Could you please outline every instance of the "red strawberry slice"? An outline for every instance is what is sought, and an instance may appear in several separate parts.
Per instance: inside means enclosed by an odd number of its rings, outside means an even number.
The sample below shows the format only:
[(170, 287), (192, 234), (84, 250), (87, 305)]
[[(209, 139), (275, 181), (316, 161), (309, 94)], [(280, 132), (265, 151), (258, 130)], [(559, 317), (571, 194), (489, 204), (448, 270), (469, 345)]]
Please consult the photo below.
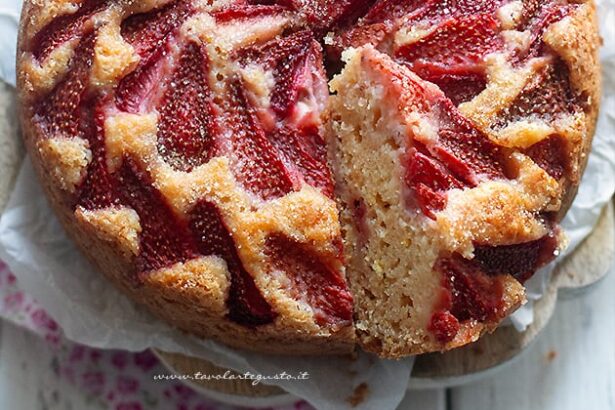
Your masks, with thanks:
[(227, 302), (229, 319), (241, 325), (253, 327), (273, 322), (277, 316), (263, 296), (256, 285), (252, 276), (244, 268), (236, 249), (235, 243), (228, 229), (225, 225), (219, 210), (214, 204), (206, 201), (200, 201), (190, 213), (190, 228), (197, 242), (199, 252), (206, 256), (218, 256), (225, 260), (231, 276), (231, 282)]
[(440, 128), (438, 133), (439, 137), (437, 144), (429, 148), (432, 154), (445, 164), (456, 177), (470, 186), (474, 186), (482, 179), (501, 179), (506, 178), (507, 159), (506, 154), (500, 147), (492, 142), (489, 137), (479, 130), (455, 108), (449, 99), (441, 99), (438, 105), (439, 121)]
[(476, 320), (481, 321), (497, 319), (503, 306), (503, 288), (501, 282), (495, 277), (487, 275), (479, 269), (471, 262), (458, 255), (441, 258), (436, 262), (435, 269), (441, 272), (444, 278), (444, 286), (450, 293), (451, 306), (448, 310), (460, 323), (467, 320)]
[(101, 209), (120, 204), (115, 178), (109, 172), (107, 166), (104, 126), (106, 116), (105, 111), (106, 102), (102, 99), (92, 99), (83, 101), (80, 108), (81, 136), (87, 140), (92, 157), (86, 171), (86, 175), (80, 183), (77, 190), (77, 200), (76, 205), (88, 210)]
[(405, 16), (411, 16), (424, 9), (426, 2), (419, 0), (413, 0), (409, 1), (405, 0), (378, 0), (369, 10), (361, 21), (361, 23), (368, 24), (380, 23), (387, 21), (393, 21)]
[(299, 13), (303, 18), (312, 31), (320, 35), (326, 34), (327, 31), (336, 29), (351, 24), (366, 13), (374, 0), (343, 0), (339, 1), (323, 0), (251, 0), (250, 3), (267, 4), (277, 4), (288, 8)]
[(212, 13), (218, 23), (227, 23), (232, 21), (278, 15), (288, 11), (288, 9), (282, 6), (274, 5), (263, 5), (257, 4), (253, 5), (245, 4), (241, 4), (242, 2), (237, 3), (239, 4), (234, 4)]
[(572, 114), (580, 110), (577, 97), (572, 90), (569, 81), (569, 71), (566, 63), (559, 59), (552, 64), (546, 66), (522, 91), (509, 108), (499, 114), (498, 119), (494, 125), (495, 128), (500, 128), (517, 121), (527, 119), (541, 120), (550, 122), (562, 115)]
[(118, 172), (117, 181), (122, 203), (134, 209), (138, 215), (142, 231), (139, 236), (140, 252), (136, 260), (139, 273), (141, 274), (171, 266), (176, 263), (187, 261), (198, 256), (197, 245), (190, 234), (187, 224), (174, 213), (164, 196), (153, 186), (153, 182), (148, 173), (143, 170), (130, 158), (125, 158), (123, 164)]
[(216, 144), (215, 113), (211, 101), (211, 94), (208, 82), (208, 60), (205, 50), (198, 44), (191, 41), (182, 51), (173, 74), (166, 87), (166, 91), (160, 103), (158, 129), (158, 149), (162, 157), (176, 169), (188, 172), (194, 168), (205, 163), (216, 154)]
[(446, 18), (458, 18), (464, 16), (469, 16), (483, 14), (494, 15), (497, 9), (502, 6), (505, 0), (431, 0), (426, 2), (426, 4), (422, 11), (414, 19), (419, 19), (423, 20), (434, 21)]
[(417, 205), (429, 218), (435, 218), (434, 213), (446, 207), (446, 192), (454, 188), (474, 187), (482, 180), (507, 178), (507, 153), (501, 148), (490, 141), (489, 137), (463, 116), (448, 98), (438, 91), (428, 86), (415, 76), (405, 75), (401, 79), (406, 90), (407, 106), (412, 106), (422, 114), (433, 119), (438, 128), (438, 139), (429, 138), (426, 143), (421, 135), (413, 135), (412, 147), (407, 154), (405, 182), (416, 196), (407, 199), (410, 206)]
[(451, 313), (445, 310), (436, 312), (433, 314), (427, 329), (433, 333), (437, 340), (442, 343), (447, 343), (453, 341), (461, 327), (458, 319)]
[(431, 218), (435, 219), (434, 213), (445, 208), (446, 204), (446, 192), (451, 189), (458, 188), (463, 188), (465, 185), (455, 178), (444, 166), (428, 156), (415, 150), (409, 154), (409, 161), (406, 173), (406, 184), (413, 189), (420, 208), (425, 215)]
[(266, 255), (270, 258), (272, 267), (285, 273), (292, 284), (297, 298), (305, 297), (314, 311), (316, 321), (321, 325), (343, 325), (351, 322), (353, 310), (353, 301), (342, 273), (324, 263), (322, 257), (307, 246), (282, 235), (273, 235), (267, 241)]
[(46, 59), (54, 49), (66, 42), (84, 35), (88, 29), (86, 23), (93, 15), (105, 9), (111, 0), (85, 0), (76, 12), (59, 16), (54, 19), (50, 22), (37, 33), (32, 40), (31, 49), (35, 58), (40, 61)]
[(298, 186), (297, 176), (290, 173), (276, 153), (276, 149), (267, 138), (252, 107), (247, 100), (244, 89), (240, 81), (235, 81), (229, 85), (229, 97), (230, 105), (227, 118), (227, 127), (232, 131), (231, 142), (235, 159), (234, 170), (237, 179), (246, 189), (264, 200), (269, 200), (281, 197), (293, 191)]
[(306, 64), (310, 63), (307, 57), (311, 54), (315, 57), (313, 61), (322, 61), (320, 47), (310, 31), (301, 31), (288, 36), (272, 40), (262, 45), (250, 47), (240, 50), (237, 57), (244, 65), (255, 62), (264, 65), (265, 69), (272, 70), (275, 81), (275, 85), (270, 97), (272, 109), (282, 118), (286, 117), (297, 101), (300, 90), (306, 80), (305, 76), (306, 72), (321, 72), (320, 66), (306, 69)]
[(277, 149), (281, 156), (290, 167), (295, 167), (297, 172), (302, 175), (305, 182), (310, 185), (321, 190), (326, 195), (333, 199), (334, 189), (333, 178), (327, 162), (326, 145), (318, 129), (315, 128), (299, 130), (289, 127), (283, 127), (276, 130), (271, 138), (271, 142)]
[[(486, 83), (484, 67), (484, 59), (487, 54), (498, 50), (503, 46), (503, 42), (499, 35), (499, 23), (496, 17), (490, 14), (481, 14), (450, 19), (439, 25), (434, 32), (416, 42), (404, 45), (397, 50), (395, 54), (399, 61), (407, 65), (422, 78), (435, 80), (436, 85), (443, 76), (454, 76), (458, 83), (463, 83), (465, 79), (472, 84), (471, 90)], [(463, 101), (466, 97), (452, 93), (450, 97), (456, 101)], [(443, 91), (455, 92), (458, 87), (444, 89)], [(477, 89), (471, 93), (475, 95), (483, 89)]]
[(454, 105), (458, 106), (460, 104), (471, 100), (485, 90), (487, 83), (487, 79), (485, 73), (463, 73), (459, 74), (453, 73), (438, 73), (436, 69), (431, 71), (422, 73), (424, 79), (437, 85), (443, 91), (446, 96), (450, 98)]
[(544, 237), (537, 240), (519, 244), (500, 246), (475, 246), (475, 262), (480, 269), (487, 274), (494, 275), (510, 274), (521, 282), (524, 282), (533, 276), (536, 271), (550, 262), (555, 258), (558, 245), (555, 230)]
[(570, 157), (566, 139), (557, 135), (553, 135), (534, 145), (525, 152), (534, 162), (548, 173), (554, 179), (559, 180), (570, 172)]
[(524, 1), (524, 10), (523, 17), (518, 29), (522, 31), (526, 30), (530, 32), (530, 38), (529, 47), (518, 52), (513, 58), (513, 63), (519, 64), (531, 58), (540, 56), (546, 53), (545, 46), (543, 39), (544, 34), (551, 25), (560, 21), (572, 13), (579, 5), (577, 4), (564, 4), (554, 1), (543, 2), (534, 0)]
[(122, 23), (122, 35), (127, 42), (133, 46), (140, 57), (140, 62), (133, 72), (124, 77), (118, 86), (116, 92), (116, 105), (123, 111), (134, 113), (139, 113), (142, 102), (156, 85), (160, 82), (162, 63), (169, 53), (169, 47), (182, 24), (194, 11), (189, 2), (179, 0), (153, 11), (135, 15), (128, 18)]
[(75, 50), (70, 63), (70, 68), (63, 80), (58, 83), (48, 96), (43, 97), (35, 109), (36, 114), (35, 119), (43, 129), (44, 133), (48, 136), (62, 135), (66, 137), (80, 136), (82, 102), (87, 94), (96, 38), (96, 33), (92, 32), (84, 37)]

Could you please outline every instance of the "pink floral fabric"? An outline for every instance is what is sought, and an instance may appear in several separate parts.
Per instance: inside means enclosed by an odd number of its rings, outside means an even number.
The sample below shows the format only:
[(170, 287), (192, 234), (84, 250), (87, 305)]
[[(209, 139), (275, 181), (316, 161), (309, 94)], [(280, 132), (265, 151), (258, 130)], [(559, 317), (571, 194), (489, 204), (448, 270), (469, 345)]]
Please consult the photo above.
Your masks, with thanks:
[[(215, 402), (180, 382), (164, 380), (154, 380), (154, 375), (170, 373), (150, 351), (135, 353), (113, 350), (103, 350), (92, 348), (74, 343), (64, 338), (58, 325), (36, 301), (20, 290), (16, 278), (4, 263), (0, 260), (0, 318), (26, 328), (45, 339), (54, 352), (53, 359), (50, 364), (58, 378), (77, 387), (85, 396), (86, 401), (99, 407), (117, 410), (143, 410), (147, 409), (178, 410), (230, 410), (234, 407)], [(277, 408), (272, 410), (308, 410), (312, 407), (304, 402), (298, 402), (291, 406)]]

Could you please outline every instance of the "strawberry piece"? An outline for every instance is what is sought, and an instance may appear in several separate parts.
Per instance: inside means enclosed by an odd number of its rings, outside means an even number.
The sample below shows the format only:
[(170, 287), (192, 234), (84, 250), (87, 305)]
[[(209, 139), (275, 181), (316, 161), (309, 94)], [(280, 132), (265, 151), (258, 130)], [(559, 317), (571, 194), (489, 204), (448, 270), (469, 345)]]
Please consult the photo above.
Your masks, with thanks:
[(85, 35), (88, 29), (86, 23), (93, 15), (105, 9), (111, 1), (107, 0), (85, 0), (76, 12), (59, 16), (54, 19), (45, 26), (33, 37), (31, 48), (33, 55), (37, 60), (41, 61), (47, 58), (54, 49), (68, 41)]
[[(310, 31), (301, 31), (288, 36), (272, 40), (262, 45), (245, 48), (238, 52), (238, 58), (243, 64), (258, 63), (263, 65), (265, 69), (272, 70), (275, 84), (270, 97), (272, 109), (282, 118), (287, 115), (296, 102), (299, 96), (300, 89), (305, 81), (306, 64), (309, 64), (308, 57), (311, 53), (316, 55), (316, 61), (322, 61), (318, 44)], [(315, 67), (312, 71), (320, 71)]]
[(534, 145), (525, 152), (534, 162), (548, 173), (554, 179), (559, 180), (565, 176), (570, 170), (570, 158), (568, 152), (567, 144), (565, 139), (557, 135), (553, 135)]
[(291, 282), (297, 297), (305, 297), (312, 308), (313, 308), (316, 322), (321, 325), (342, 325), (351, 322), (353, 311), (353, 301), (342, 273), (322, 261), (322, 257), (310, 248), (287, 237), (278, 234), (268, 238), (265, 252), (271, 261), (272, 268), (277, 269), (285, 273)]
[(90, 99), (83, 102), (80, 108), (80, 135), (87, 140), (93, 158), (88, 165), (85, 176), (77, 188), (77, 200), (76, 205), (88, 210), (97, 210), (121, 204), (117, 189), (117, 184), (114, 178), (107, 169), (104, 124), (106, 116), (104, 108), (107, 103), (101, 99)]
[(410, 16), (415, 15), (417, 11), (423, 10), (425, 6), (425, 2), (420, 0), (413, 0), (409, 1), (403, 0), (378, 0), (369, 10), (360, 23), (368, 24), (381, 23), (387, 21), (393, 21), (405, 16)]
[(297, 176), (290, 173), (276, 153), (276, 149), (267, 138), (252, 107), (247, 100), (244, 89), (238, 80), (229, 85), (230, 106), (228, 110), (227, 126), (232, 132), (231, 142), (234, 153), (234, 171), (237, 179), (246, 189), (264, 200), (269, 200), (281, 197), (293, 191), (297, 185)]
[(273, 322), (277, 316), (258, 289), (251, 274), (246, 271), (237, 252), (234, 240), (225, 224), (218, 208), (212, 203), (205, 201), (201, 201), (190, 211), (190, 228), (197, 242), (199, 252), (206, 256), (217, 256), (225, 260), (231, 278), (231, 282), (227, 302), (229, 319), (241, 325), (252, 327), (267, 324)]
[(215, 137), (216, 133), (214, 120), (215, 116), (211, 101), (211, 94), (208, 82), (208, 60), (205, 52), (200, 45), (191, 42), (183, 49), (175, 70), (168, 84), (158, 110), (160, 114), (158, 125), (158, 149), (162, 157), (176, 169), (188, 172), (194, 168), (205, 163), (215, 155), (216, 149)]
[(122, 203), (134, 209), (138, 215), (142, 231), (139, 236), (140, 252), (136, 261), (138, 272), (141, 274), (171, 266), (174, 264), (192, 259), (198, 256), (197, 245), (191, 235), (185, 221), (177, 216), (168, 203), (165, 197), (154, 187), (152, 179), (146, 171), (140, 169), (138, 165), (130, 158), (125, 158), (117, 176), (117, 181)]
[(503, 288), (501, 282), (495, 277), (489, 276), (476, 267), (474, 263), (465, 259), (458, 255), (440, 258), (436, 263), (435, 268), (443, 274), (445, 288), (450, 294), (451, 305), (449, 311), (459, 322), (470, 320), (496, 320), (503, 306)]
[(446, 204), (446, 192), (451, 189), (464, 187), (463, 183), (456, 179), (444, 166), (428, 156), (415, 150), (410, 153), (409, 163), (406, 173), (406, 184), (413, 189), (420, 208), (425, 215), (435, 220), (434, 213), (445, 208)]
[(438, 111), (440, 115), (439, 123), (440, 127), (438, 144), (430, 148), (432, 154), (445, 164), (457, 178), (470, 186), (474, 186), (483, 178), (491, 179), (506, 178), (506, 154), (500, 147), (492, 142), (487, 135), (480, 131), (454, 107), (451, 101), (443, 98), (439, 103)]
[(490, 141), (489, 137), (475, 127), (469, 120), (462, 116), (452, 102), (441, 93), (429, 88), (414, 76), (403, 76), (401, 80), (406, 88), (406, 104), (423, 114), (433, 117), (434, 123), (438, 124), (438, 137), (426, 144), (415, 136), (412, 142), (413, 147), (408, 153), (405, 181), (416, 196), (407, 199), (410, 206), (417, 205), (429, 218), (435, 218), (435, 213), (446, 207), (446, 191), (456, 188), (475, 187), (481, 180), (506, 178), (507, 156), (503, 149)]
[(58, 83), (49, 95), (45, 96), (35, 107), (35, 120), (45, 136), (51, 137), (60, 136), (67, 138), (82, 138), (87, 140), (92, 154), (92, 158), (86, 171), (86, 175), (77, 188), (76, 201), (75, 206), (81, 206), (87, 209), (98, 209), (117, 204), (117, 199), (111, 179), (106, 168), (106, 160), (104, 136), (104, 121), (103, 102), (87, 93), (96, 37), (96, 33), (92, 32), (85, 36), (76, 48), (65, 78)]
[(566, 63), (559, 59), (550, 65), (546, 65), (543, 69), (521, 92), (508, 108), (499, 114), (499, 118), (494, 125), (495, 128), (501, 128), (511, 123), (525, 119), (534, 120), (542, 120), (546, 122), (551, 122), (559, 116), (572, 114), (580, 110), (577, 97), (571, 89), (569, 79), (569, 71)]
[(339, 1), (323, 0), (257, 0), (250, 3), (271, 4), (277, 4), (288, 8), (299, 13), (303, 18), (312, 31), (319, 35), (323, 35), (332, 30), (351, 24), (366, 13), (374, 0), (343, 0)]
[(92, 32), (83, 38), (75, 50), (70, 63), (70, 68), (64, 78), (57, 84), (53, 90), (38, 103), (35, 109), (36, 114), (35, 118), (47, 136), (54, 136), (61, 135), (67, 137), (81, 136), (81, 119), (82, 101), (86, 98), (96, 38), (96, 33)]
[(228, 6), (220, 10), (214, 11), (212, 14), (218, 23), (227, 23), (231, 21), (278, 15), (288, 10), (285, 7), (276, 5), (264, 5), (258, 4), (252, 5), (239, 3)]
[(297, 173), (301, 174), (306, 183), (316, 188), (321, 190), (324, 195), (333, 198), (334, 192), (334, 185), (332, 175), (327, 162), (326, 145), (318, 129), (314, 128), (310, 128), (302, 130), (298, 130), (288, 127), (278, 128), (271, 139), (272, 144), (276, 147), (280, 155), (289, 166), (296, 168)]
[(415, 19), (434, 21), (446, 18), (458, 18), (464, 16), (469, 16), (483, 14), (493, 15), (497, 9), (503, 5), (504, 0), (431, 0), (426, 2), (426, 4), (421, 13), (416, 16)]
[(438, 311), (433, 314), (427, 329), (433, 333), (437, 340), (442, 343), (447, 343), (453, 341), (460, 329), (460, 323), (456, 317), (448, 311)]
[(572, 13), (579, 5), (577, 4), (562, 4), (555, 1), (542, 1), (530, 0), (524, 2), (524, 11), (521, 22), (518, 28), (521, 31), (529, 30), (530, 34), (529, 47), (516, 53), (512, 59), (513, 63), (518, 64), (522, 63), (531, 58), (539, 56), (546, 53), (543, 37), (548, 28), (553, 24), (558, 22)]
[(182, 24), (194, 11), (189, 2), (178, 0), (153, 11), (132, 16), (122, 22), (121, 32), (124, 39), (135, 48), (136, 53), (141, 57), (138, 65), (133, 72), (124, 77), (117, 87), (116, 92), (116, 104), (120, 110), (132, 113), (138, 113), (141, 105), (151, 91), (160, 81), (162, 64), (169, 52), (169, 47)]
[(509, 274), (513, 276), (521, 282), (524, 282), (533, 276), (536, 271), (550, 262), (555, 258), (558, 244), (555, 231), (537, 240), (519, 244), (500, 246), (475, 246), (475, 261), (482, 271), (490, 275), (496, 275)]
[(458, 106), (460, 104), (471, 100), (485, 90), (487, 83), (487, 79), (485, 73), (464, 73), (460, 74), (452, 73), (439, 73), (435, 70), (423, 73), (423, 78), (437, 85), (443, 91), (446, 96), (450, 98), (454, 105)]
[[(499, 24), (497, 18), (490, 14), (481, 14), (450, 19), (439, 25), (434, 32), (416, 42), (404, 45), (397, 50), (395, 55), (399, 61), (407, 65), (415, 72), (424, 79), (431, 80), (437, 84), (439, 79), (452, 80), (461, 85), (466, 81), (471, 84), (472, 97), (485, 88), (474, 89), (485, 84), (484, 59), (487, 54), (496, 51), (502, 47), (503, 42), (499, 35)], [(442, 89), (455, 101), (463, 101), (468, 97), (454, 94), (458, 87)]]

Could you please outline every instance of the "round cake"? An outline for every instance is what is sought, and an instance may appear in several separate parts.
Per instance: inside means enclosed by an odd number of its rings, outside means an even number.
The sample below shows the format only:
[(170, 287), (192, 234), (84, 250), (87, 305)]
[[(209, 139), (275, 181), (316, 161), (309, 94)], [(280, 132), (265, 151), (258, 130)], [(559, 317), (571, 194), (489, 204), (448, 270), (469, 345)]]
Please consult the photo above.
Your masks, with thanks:
[(23, 137), (51, 204), (68, 233), (98, 269), (131, 298), (182, 331), (240, 348), (283, 354), (331, 354), (352, 352), (357, 346), (387, 358), (447, 350), (473, 342), (496, 326), (525, 301), (524, 282), (555, 258), (565, 245), (565, 236), (558, 224), (572, 202), (587, 159), (600, 101), (599, 44), (595, 5), (591, 0), (405, 0), (25, 0), (21, 26), (17, 67)]

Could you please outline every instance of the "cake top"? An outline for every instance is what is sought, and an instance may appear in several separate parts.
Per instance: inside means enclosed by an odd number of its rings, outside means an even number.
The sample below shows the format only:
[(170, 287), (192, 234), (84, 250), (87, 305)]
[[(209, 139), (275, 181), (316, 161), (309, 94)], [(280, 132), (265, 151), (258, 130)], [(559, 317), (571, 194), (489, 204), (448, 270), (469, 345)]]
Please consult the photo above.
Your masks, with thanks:
[[(341, 65), (342, 50), (371, 45), (418, 76), (415, 88), (428, 81), (424, 96), (404, 101), (414, 107), (427, 104), (421, 114), (444, 125), (439, 136), (451, 154), (454, 177), (421, 171), (407, 176), (415, 186), (424, 177), (448, 186), (446, 190), (422, 189), (417, 205), (432, 222), (442, 225), (443, 238), (456, 253), (468, 258), (488, 246), (516, 245), (519, 238), (537, 240), (549, 233), (545, 221), (558, 221), (578, 184), (593, 125), (591, 112), (596, 111), (595, 43), (590, 2), (495, 0), (432, 0), (423, 2), (390, 0), (254, 0), (33, 0), (26, 2), (20, 40), (19, 78), (26, 142), (63, 222), (104, 272), (141, 301), (191, 331), (232, 339), (233, 332), (253, 336), (265, 345), (279, 336), (293, 340), (335, 336), (352, 345), (353, 299), (346, 283), (343, 230), (339, 220), (334, 178), (328, 164), (323, 115), (329, 99), (327, 72), (332, 75)], [(506, 155), (520, 151), (541, 169), (525, 179), (526, 196), (501, 196), (499, 209), (481, 182), (496, 179), (511, 186), (523, 172), (523, 157), (512, 170)], [(457, 195), (454, 191), (472, 191), (473, 199)], [(501, 223), (514, 214), (514, 223)], [(429, 149), (429, 138), (419, 142)], [(193, 306), (208, 307), (193, 313)]]

